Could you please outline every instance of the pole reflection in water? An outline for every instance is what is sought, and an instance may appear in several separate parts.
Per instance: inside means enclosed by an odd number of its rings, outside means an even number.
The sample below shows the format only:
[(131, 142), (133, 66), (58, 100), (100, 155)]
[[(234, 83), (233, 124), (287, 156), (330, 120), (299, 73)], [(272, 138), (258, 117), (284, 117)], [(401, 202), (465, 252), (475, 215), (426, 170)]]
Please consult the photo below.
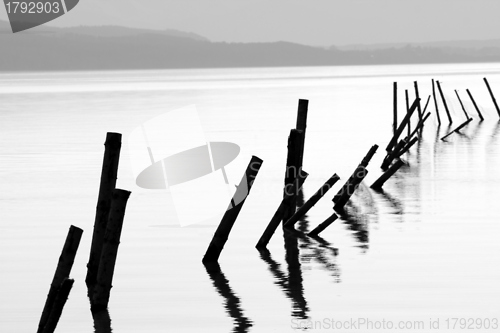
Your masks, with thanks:
[(106, 310), (102, 310), (97, 312), (92, 312), (92, 317), (93, 317), (95, 333), (110, 333), (112, 332), (111, 325), (111, 321), (109, 313), (107, 309)]
[(225, 308), (230, 317), (234, 319), (234, 327), (232, 332), (237, 333), (243, 333), (248, 332), (250, 327), (252, 327), (252, 321), (245, 316), (240, 306), (241, 301), (232, 290), (227, 279), (223, 273), (218, 263), (207, 263), (205, 268), (217, 291), (225, 300)]
[(361, 210), (351, 202), (353, 201), (351, 199), (342, 210), (343, 211), (338, 211), (339, 215), (339, 220), (346, 224), (349, 230), (354, 231), (353, 235), (355, 238), (355, 240), (360, 244), (357, 246), (365, 250), (365, 251), (369, 249), (369, 222), (368, 215), (362, 214)]

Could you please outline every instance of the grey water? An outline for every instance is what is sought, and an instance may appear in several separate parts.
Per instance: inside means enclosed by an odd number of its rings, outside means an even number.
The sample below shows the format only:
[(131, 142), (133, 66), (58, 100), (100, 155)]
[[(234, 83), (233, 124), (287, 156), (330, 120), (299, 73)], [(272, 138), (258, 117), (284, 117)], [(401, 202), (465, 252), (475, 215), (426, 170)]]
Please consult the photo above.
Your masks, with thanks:
[[(474, 325), (474, 331), (497, 332), (500, 315), (500, 241), (500, 120), (482, 78), (486, 77), (500, 99), (500, 64), (471, 64), (235, 69), (0, 74), (0, 332), (27, 332), (35, 330), (68, 228), (72, 224), (85, 230), (71, 275), (76, 280), (56, 331), (63, 332), (198, 332), (265, 332), (332, 331), (334, 323), (341, 326), (341, 332), (388, 331), (388, 323), (405, 326), (406, 330), (433, 331), (457, 331)], [(192, 211), (205, 218), (200, 203), (189, 194), (196, 190), (208, 197), (213, 189), (179, 188), (177, 192), (142, 189), (135, 184), (134, 155), (129, 148), (129, 134), (148, 120), (189, 105), (196, 106), (206, 140), (232, 142), (241, 146), (240, 155), (226, 168), (231, 185), (238, 183), (252, 154), (265, 160), (221, 255), (218, 268), (206, 269), (201, 261), (223, 211), (198, 224), (181, 227), (177, 221), (174, 201), (188, 203)], [(281, 201), (288, 131), (295, 126), (297, 103), (300, 98), (310, 100), (303, 168), (310, 174), (303, 187), (306, 200), (335, 172), (342, 178), (296, 227), (304, 232), (312, 229), (332, 214), (332, 198), (373, 144), (381, 146), (368, 168), (369, 174), (347, 206), (347, 215), (334, 222), (318, 239), (301, 236), (284, 238), (279, 228), (264, 253), (253, 248)], [(124, 134), (117, 186), (132, 191), (126, 213), (108, 314), (92, 318), (84, 282), (92, 232), (106, 131)], [(392, 84), (397, 80), (399, 119), (404, 118), (404, 88), (414, 99), (413, 82), (418, 80), (422, 99), (427, 100), (433, 78), (441, 82), (455, 123), (449, 128), (441, 100), (437, 100), (443, 124), (438, 127), (433, 99), (427, 109), (432, 112), (420, 140), (403, 158), (408, 164), (386, 183), (383, 192), (374, 192), (368, 187), (380, 176), (383, 153), (392, 133)], [(453, 90), (458, 90), (473, 121), (462, 130), (443, 141), (439, 138), (466, 120)], [(467, 87), (473, 93), (486, 119), (481, 123), (466, 93)], [(354, 327), (348, 322), (365, 323)]]

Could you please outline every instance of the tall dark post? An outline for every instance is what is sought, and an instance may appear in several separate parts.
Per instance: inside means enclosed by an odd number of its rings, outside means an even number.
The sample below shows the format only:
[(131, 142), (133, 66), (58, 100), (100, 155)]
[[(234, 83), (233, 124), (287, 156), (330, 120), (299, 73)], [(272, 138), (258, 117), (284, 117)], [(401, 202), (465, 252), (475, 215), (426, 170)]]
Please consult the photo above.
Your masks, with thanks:
[(464, 104), (463, 104), (459, 94), (457, 90), (455, 90), (455, 93), (458, 99), (462, 109), (466, 117), (466, 119), (469, 119), (469, 116), (465, 108)]
[(386, 152), (391, 152), (394, 147), (398, 141), (397, 141), (399, 137), (403, 131), (406, 125), (409, 124), (410, 119), (418, 104), (420, 100), (416, 99), (408, 111), (405, 117), (402, 121), (397, 130), (396, 134), (394, 135), (386, 148)]
[[(408, 113), (410, 109), (409, 100), (409, 94), (407, 88), (405, 91), (405, 92), (406, 112)], [(411, 130), (411, 119), (409, 119), (408, 122), (408, 135), (410, 134)]]
[(393, 85), (393, 136), (396, 132), (398, 123), (397, 122), (397, 82), (394, 82)]
[(477, 111), (479, 118), (480, 116), (481, 121), (485, 120), (484, 119), (484, 118), (481, 113), (470, 91), (468, 90), (470, 89), (466, 89), (466, 90), (468, 94), (470, 99), (474, 106), (476, 111)]
[(303, 165), (303, 158), (305, 146), (305, 137), (307, 124), (308, 106), (309, 101), (304, 99), (299, 99), (298, 109), (297, 114), (297, 118), (296, 129), (303, 132), (302, 137), (301, 148), (299, 162), (299, 167), (300, 169)]
[[(419, 117), (419, 121), (421, 121), (423, 117), (423, 111), (422, 113), (421, 103), (419, 102), (417, 106), (417, 109)], [(420, 99), (418, 86), (418, 82), (416, 81), (414, 81), (415, 98)], [(420, 135), (421, 134), (421, 130), (419, 130)]]
[[(291, 188), (295, 179), (299, 174), (301, 169), (300, 157), (300, 153), (302, 150), (302, 146), (304, 133), (302, 130), (292, 129), (288, 138), (287, 157), (285, 178), (284, 187), (284, 193), (283, 195), (284, 199), (287, 195), (285, 192), (287, 188)], [(291, 216), (295, 213), (297, 204), (297, 195), (294, 193), (290, 199), (290, 205), (285, 211), (283, 218), (284, 221), (288, 220)]]
[(96, 284), (91, 297), (92, 309), (95, 311), (100, 311), (107, 308), (109, 300), (112, 283), (121, 235), (127, 202), (131, 193), (132, 192), (120, 189), (115, 189), (112, 194), (112, 200), (102, 248), (101, 258), (100, 258)]
[(96, 281), (104, 236), (108, 219), (112, 193), (116, 186), (116, 183), (121, 145), (121, 139), (122, 135), (119, 133), (107, 133), (101, 176), (97, 206), (92, 239), (89, 261), (87, 267), (86, 283), (89, 289), (92, 289)]
[(452, 124), (453, 121), (452, 120), (448, 107), (445, 97), (442, 90), (441, 85), (439, 81), (436, 81), (436, 83), (438, 87), (439, 92), (446, 112), (449, 120), (449, 124)]
[(441, 125), (441, 121), (439, 111), (436, 95), (435, 90), (435, 82), (433, 78), (432, 80), (432, 92), (435, 108), (438, 120), (438, 125)]
[(233, 202), (239, 202), (236, 206), (226, 211), (209, 245), (202, 261), (206, 264), (213, 262), (217, 262), (221, 252), (227, 240), (231, 230), (246, 199), (250, 192), (251, 188), (263, 162), (260, 158), (253, 155), (250, 162), (248, 165), (244, 175), (241, 180), (233, 197)]
[(488, 82), (487, 78), (483, 78), (484, 81), (486, 85), (493, 102), (497, 111), (497, 112), (500, 117), (500, 109), (498, 105), (492, 90)]

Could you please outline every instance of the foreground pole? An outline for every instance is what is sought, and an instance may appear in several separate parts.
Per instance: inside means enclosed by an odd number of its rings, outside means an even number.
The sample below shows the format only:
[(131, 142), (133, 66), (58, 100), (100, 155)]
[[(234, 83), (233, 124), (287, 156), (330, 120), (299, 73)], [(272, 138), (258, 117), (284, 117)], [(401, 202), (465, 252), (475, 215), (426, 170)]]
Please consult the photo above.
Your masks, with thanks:
[(73, 279), (65, 279), (62, 283), (57, 292), (52, 309), (42, 333), (53, 333), (55, 330), (62, 314), (63, 309), (73, 285), (74, 281)]
[(89, 260), (87, 266), (87, 273), (85, 281), (89, 289), (92, 289), (96, 281), (99, 262), (101, 255), (104, 236), (108, 219), (112, 193), (116, 186), (117, 175), (121, 145), (121, 139), (122, 135), (118, 133), (107, 133), (101, 176), (97, 206), (90, 253)]
[(436, 95), (435, 90), (435, 82), (433, 78), (432, 81), (432, 94), (434, 102), (436, 112), (438, 121), (438, 125), (441, 125), (441, 121), (439, 111)]
[(64, 245), (58, 263), (49, 291), (46, 302), (43, 309), (37, 332), (42, 333), (48, 321), (48, 319), (53, 308), (57, 293), (64, 280), (69, 278), (69, 277), (80, 242), (83, 230), (72, 225), (70, 228)]
[(497, 112), (500, 117), (500, 109), (497, 103), (496, 99), (490, 86), (488, 82), (487, 78), (483, 78), (484, 81), (486, 85), (493, 102), (497, 111)]
[(113, 277), (123, 224), (126, 207), (127, 202), (131, 193), (130, 191), (115, 189), (112, 195), (112, 199), (108, 221), (105, 233), (104, 239), (96, 283), (91, 299), (93, 311), (100, 311), (107, 308), (109, 300)]
[(328, 217), (325, 221), (320, 224), (314, 229), (310, 232), (309, 231), (308, 236), (315, 237), (316, 237), (329, 226), (338, 218), (337, 214), (333, 213), (330, 217)]
[(226, 211), (211, 241), (202, 261), (204, 264), (212, 262), (217, 262), (221, 252), (228, 238), (230, 232), (246, 199), (250, 192), (251, 188), (263, 162), (260, 158), (253, 155), (250, 162), (248, 165), (244, 175), (241, 180), (233, 197), (233, 202), (239, 202), (236, 206)]
[(436, 83), (438, 87), (439, 92), (446, 112), (449, 120), (449, 124), (452, 124), (452, 120), (448, 107), (447, 103), (445, 98), (439, 81), (436, 81)]
[(477, 113), (481, 120), (482, 122), (484, 119), (484, 118), (481, 113), (470, 91), (468, 90), (470, 89), (466, 89), (467, 92), (471, 101), (472, 102)]
[(399, 159), (385, 172), (372, 184), (371, 188), (375, 190), (380, 190), (387, 180), (398, 171), (400, 167), (404, 165), (403, 161)]

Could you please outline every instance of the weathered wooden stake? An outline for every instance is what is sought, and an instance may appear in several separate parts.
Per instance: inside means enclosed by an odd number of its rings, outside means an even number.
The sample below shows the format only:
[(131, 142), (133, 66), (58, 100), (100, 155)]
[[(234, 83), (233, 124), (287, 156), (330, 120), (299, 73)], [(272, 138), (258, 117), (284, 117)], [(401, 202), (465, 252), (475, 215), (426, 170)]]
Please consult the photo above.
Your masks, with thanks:
[(410, 119), (418, 104), (420, 100), (419, 99), (415, 99), (415, 100), (401, 123), (398, 128), (395, 135), (394, 135), (386, 148), (387, 153), (388, 152), (392, 151), (392, 149), (396, 144), (399, 137), (403, 131), (405, 126), (408, 124)]
[(470, 91), (468, 90), (470, 89), (466, 89), (467, 92), (474, 106), (476, 111), (477, 111), (479, 118), (480, 116), (481, 121), (485, 120), (484, 119), (474, 99)]
[(291, 205), (291, 198), (296, 195), (308, 175), (306, 171), (300, 170), (299, 175), (294, 181), (292, 188), (285, 189), (285, 197), (281, 202), (279, 206), (268, 225), (263, 233), (256, 246), (257, 249), (262, 249), (266, 247), (282, 220), (285, 212)]
[[(226, 211), (209, 245), (202, 261), (204, 264), (213, 262), (217, 262), (221, 252), (228, 238), (230, 232), (246, 199), (250, 192), (251, 188), (263, 162), (260, 158), (253, 156), (241, 180), (233, 197), (234, 202), (240, 202), (234, 207)], [(241, 198), (245, 198), (242, 201)]]
[(112, 194), (112, 199), (102, 249), (101, 257), (99, 261), (99, 265), (96, 283), (93, 292), (91, 300), (93, 311), (101, 311), (107, 308), (110, 296), (110, 291), (112, 287), (112, 283), (118, 250), (123, 224), (126, 207), (127, 202), (131, 193), (132, 192), (120, 189), (115, 189)]
[(371, 188), (375, 190), (380, 190), (384, 184), (391, 176), (395, 174), (398, 170), (404, 163), (403, 161), (399, 159), (385, 172), (372, 184)]
[(299, 99), (297, 115), (296, 129), (303, 132), (302, 137), (302, 141), (300, 146), (301, 150), (300, 149), (299, 166), (300, 169), (303, 165), (303, 161), (305, 142), (305, 137), (307, 124), (308, 106), (309, 101), (304, 99)]
[(373, 145), (368, 152), (361, 162), (360, 165), (364, 166), (366, 168), (368, 165), (370, 161), (376, 152), (379, 146), (377, 145)]
[(441, 121), (439, 111), (436, 95), (435, 90), (435, 82), (433, 78), (432, 81), (432, 94), (434, 102), (436, 112), (438, 121), (438, 125), (441, 125)]
[(340, 178), (336, 173), (328, 179), (314, 195), (310, 197), (310, 199), (300, 207), (290, 219), (284, 222), (284, 226), (289, 228), (293, 228), (294, 224), (301, 218), (321, 199), (329, 190)]
[(330, 225), (338, 218), (337, 214), (333, 213), (330, 217), (328, 217), (325, 221), (320, 224), (314, 229), (312, 231), (307, 234), (309, 235), (307, 236), (316, 237)]
[[(302, 130), (292, 129), (289, 136), (288, 140), (286, 169), (284, 185), (284, 189), (283, 198), (287, 196), (285, 192), (286, 189), (292, 187), (294, 181), (299, 174), (301, 169), (300, 156), (302, 149), (303, 139), (304, 133)], [(286, 208), (284, 217), (282, 218), (286, 221), (295, 213), (297, 204), (297, 196), (295, 193), (290, 199), (291, 205)]]
[(496, 99), (490, 86), (486, 77), (483, 79), (486, 85), (493, 102), (497, 111), (497, 112), (500, 117), (500, 109), (497, 103)]
[[(400, 153), (403, 149), (408, 143), (407, 138), (404, 139), (399, 141), (397, 145), (395, 147), (392, 152), (388, 153), (386, 157), (385, 157), (381, 166), (381, 169), (385, 170), (390, 166), (392, 162)], [(419, 129), (416, 128), (414, 131)]]
[[(407, 115), (410, 109), (409, 98), (409, 94), (407, 89), (406, 88), (405, 93), (406, 111)], [(408, 135), (411, 131), (411, 117), (408, 121)]]
[(43, 309), (37, 332), (42, 333), (45, 326), (47, 324), (50, 313), (52, 311), (57, 294), (57, 291), (60, 287), (65, 279), (69, 278), (69, 277), (80, 242), (83, 230), (75, 226), (71, 225), (65, 241), (51, 285), (49, 291), (46, 302)]
[(436, 83), (438, 87), (439, 92), (446, 112), (449, 120), (449, 124), (452, 124), (452, 120), (451, 115), (449, 111), (447, 103), (445, 98), (439, 81), (436, 81)]
[[(404, 154), (419, 140), (418, 137), (414, 137), (411, 141), (406, 144), (396, 155), (395, 158), (399, 158)], [(429, 113), (428, 115), (430, 115)], [(424, 119), (426, 119), (425, 117)]]
[[(421, 121), (423, 117), (423, 114), (420, 101), (419, 102), (417, 108), (419, 117), (419, 121)], [(415, 95), (416, 98), (420, 99), (418, 86), (418, 82), (416, 81), (414, 81), (414, 85)], [(418, 131), (421, 133), (421, 130)]]
[(466, 117), (466, 119), (469, 119), (469, 116), (465, 108), (464, 104), (463, 104), (459, 94), (457, 90), (455, 90), (456, 95), (458, 99), (462, 109)]
[(89, 290), (92, 289), (96, 281), (99, 262), (101, 255), (104, 236), (108, 219), (112, 193), (116, 186), (117, 175), (121, 145), (121, 139), (122, 135), (118, 133), (107, 133), (105, 145), (105, 149), (101, 174), (100, 184), (93, 233), (89, 260), (87, 266), (87, 273), (85, 281)]
[[(410, 140), (417, 132), (420, 128), (423, 128), (423, 125), (428, 118), (429, 118), (430, 114), (430, 112), (429, 112), (423, 117), (425, 118), (421, 119), (413, 131), (410, 135), (411, 136), (406, 137), (406, 141), (410, 141)], [(425, 110), (424, 111), (425, 113)]]
[(395, 135), (397, 128), (398, 123), (397, 118), (397, 82), (394, 82), (393, 85), (393, 135)]
[(364, 166), (359, 165), (354, 172), (341, 189), (335, 196), (332, 200), (335, 203), (334, 208), (337, 211), (342, 209), (366, 176), (368, 172)]
[(73, 279), (64, 279), (61, 285), (58, 289), (51, 311), (42, 333), (53, 333), (56, 328), (62, 313), (63, 309), (73, 285), (74, 281)]
[(443, 137), (442, 136), (441, 140), (445, 140), (446, 138), (452, 134), (457, 132), (467, 125), (468, 124), (473, 120), (473, 118), (469, 118), (468, 120), (463, 123), (455, 129)]

